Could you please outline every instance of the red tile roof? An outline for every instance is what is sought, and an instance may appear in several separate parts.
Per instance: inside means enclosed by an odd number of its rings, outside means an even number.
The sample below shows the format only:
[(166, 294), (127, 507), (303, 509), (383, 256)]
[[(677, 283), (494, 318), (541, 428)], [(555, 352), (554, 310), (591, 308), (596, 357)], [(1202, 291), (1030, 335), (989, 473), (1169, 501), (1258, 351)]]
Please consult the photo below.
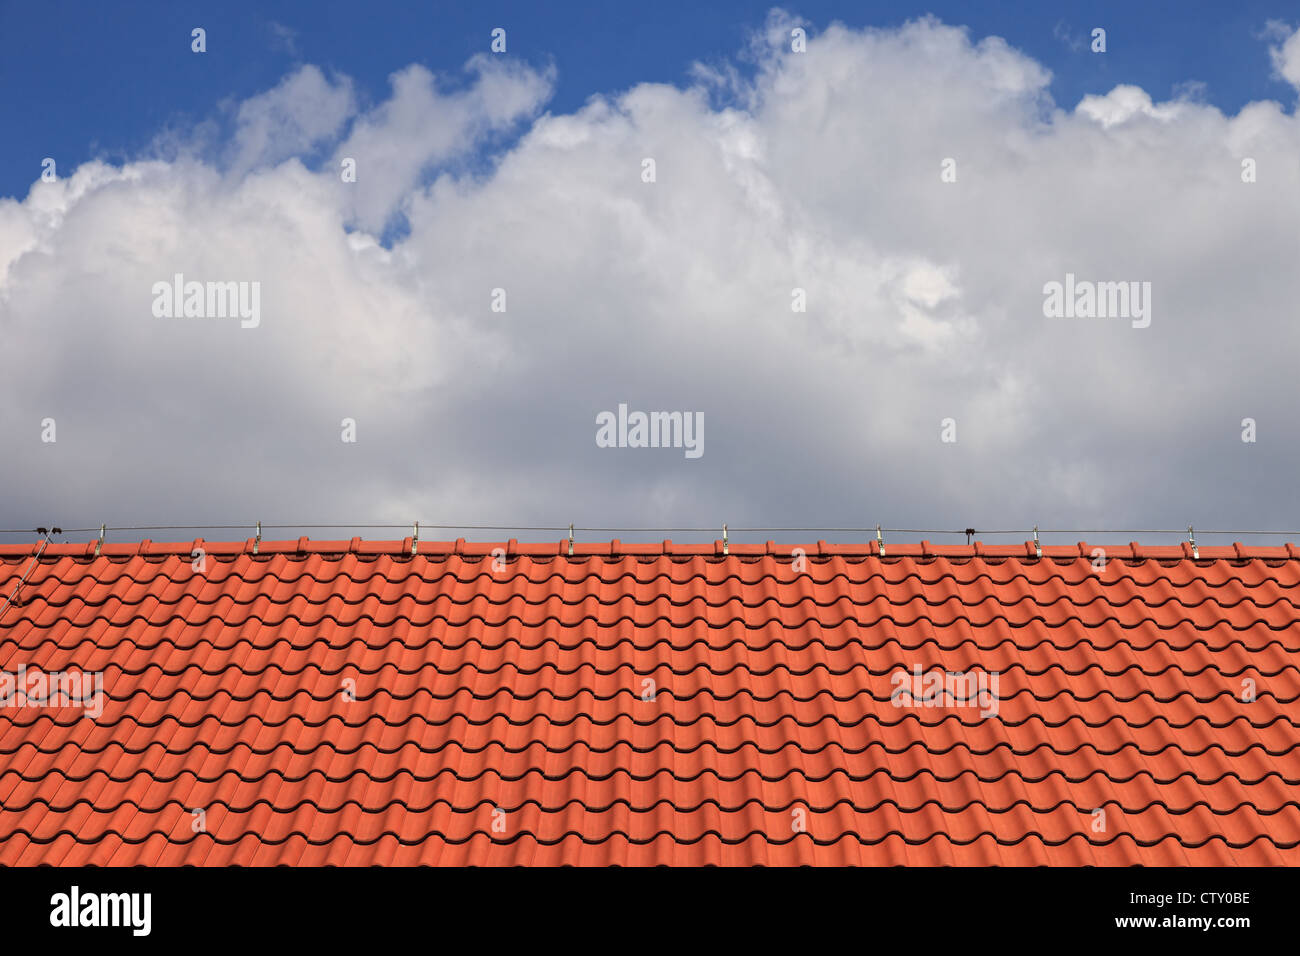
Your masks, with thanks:
[[(94, 720), (77, 707), (0, 707), (0, 864), (652, 864), (1300, 864), (1300, 707), (1300, 551), (1293, 547), (1170, 547), (1109, 547), (1104, 569), (1094, 569), (1092, 548), (956, 547), (807, 545), (801, 558), (789, 546), (603, 544), (599, 546), (427, 543), (300, 541), (162, 544), (49, 544), (0, 622), (0, 672), (103, 672), (104, 711)], [(998, 678), (997, 709), (948, 698), (936, 706), (896, 706), (890, 695), (915, 668)], [(0, 603), (32, 564), (35, 546), (0, 546)], [(193, 569), (192, 549), (205, 549), (206, 570)]]

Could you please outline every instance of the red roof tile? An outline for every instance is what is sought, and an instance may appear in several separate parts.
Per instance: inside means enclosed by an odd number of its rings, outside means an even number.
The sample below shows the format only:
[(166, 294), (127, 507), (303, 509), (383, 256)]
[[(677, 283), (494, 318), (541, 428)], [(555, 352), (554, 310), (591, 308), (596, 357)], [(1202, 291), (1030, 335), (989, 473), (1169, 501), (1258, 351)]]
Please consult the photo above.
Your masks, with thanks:
[[(307, 541), (158, 544), (49, 544), (0, 620), (0, 672), (103, 672), (104, 712), (94, 720), (76, 706), (0, 708), (0, 864), (559, 864), (1300, 864), (1300, 707), (1300, 555), (1294, 547), (1171, 547), (1110, 547), (1104, 570), (1094, 571), (1091, 546), (1060, 548), (906, 545), (807, 546), (798, 570), (787, 545), (577, 545), (426, 543), (403, 542)], [(896, 706), (890, 695), (914, 668), (998, 678), (997, 714), (959, 700), (928, 707)], [(37, 549), (0, 545), (0, 602), (14, 589)], [(206, 570), (191, 566), (193, 549), (205, 549)]]

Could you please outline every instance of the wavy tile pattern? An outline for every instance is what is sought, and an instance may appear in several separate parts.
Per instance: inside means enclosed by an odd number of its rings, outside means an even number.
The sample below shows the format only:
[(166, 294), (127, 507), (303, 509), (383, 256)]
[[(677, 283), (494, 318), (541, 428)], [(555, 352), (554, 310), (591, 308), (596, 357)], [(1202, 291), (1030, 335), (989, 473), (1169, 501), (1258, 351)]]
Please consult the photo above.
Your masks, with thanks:
[[(1300, 859), (1300, 551), (1280, 548), (1116, 548), (1100, 568), (1088, 544), (1059, 549), (905, 546), (751, 546), (578, 546), (402, 542), (276, 542), (92, 545), (0, 546), (0, 600), (18, 590), (0, 622), (0, 860), (4, 865), (545, 864), (1297, 865)], [(30, 703), (13, 689), (19, 675), (102, 673), (100, 705)], [(942, 674), (947, 695), (915, 705), (916, 674)]]

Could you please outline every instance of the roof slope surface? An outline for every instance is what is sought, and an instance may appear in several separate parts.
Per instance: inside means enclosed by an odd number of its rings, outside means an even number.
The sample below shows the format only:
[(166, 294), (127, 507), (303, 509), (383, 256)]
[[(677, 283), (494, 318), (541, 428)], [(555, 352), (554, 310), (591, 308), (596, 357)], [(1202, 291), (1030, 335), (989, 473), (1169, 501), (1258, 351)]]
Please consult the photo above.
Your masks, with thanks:
[[(1110, 549), (1103, 566), (1088, 545), (1060, 549), (906, 546), (747, 546), (598, 546), (440, 543), (295, 542), (93, 545), (0, 546), (0, 604), (30, 572), (0, 620), (0, 673), (102, 672), (102, 707), (32, 705), (13, 693), (0, 708), (0, 864), (156, 864), (1286, 864), (1300, 863), (1300, 742), (1300, 552), (1293, 548), (1147, 548)], [(939, 672), (947, 692), (927, 702), (924, 676)]]

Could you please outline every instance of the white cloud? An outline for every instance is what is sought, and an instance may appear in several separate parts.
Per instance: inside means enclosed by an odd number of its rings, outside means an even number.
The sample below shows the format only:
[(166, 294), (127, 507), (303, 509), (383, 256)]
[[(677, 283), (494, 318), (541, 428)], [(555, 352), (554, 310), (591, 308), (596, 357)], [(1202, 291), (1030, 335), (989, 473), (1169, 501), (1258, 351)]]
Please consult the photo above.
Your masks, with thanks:
[(1276, 73), (1294, 88), (1300, 91), (1300, 28), (1287, 33), (1284, 25), (1271, 21), (1269, 25), (1275, 33), (1281, 33), (1281, 43), (1270, 46), (1270, 55)]
[(1103, 96), (1088, 95), (1080, 103), (1077, 111), (1107, 127), (1126, 122), (1135, 116), (1143, 116), (1164, 121), (1173, 120), (1178, 114), (1180, 105), (1176, 103), (1154, 104), (1150, 96), (1143, 89), (1129, 85), (1119, 85)]
[(388, 101), (357, 122), (347, 140), (338, 147), (337, 158), (350, 157), (358, 160), (358, 176), (351, 206), (352, 214), (361, 226), (378, 232), (417, 185), (423, 172), (440, 163), (467, 155), (484, 135), (498, 131), (534, 113), (550, 95), (554, 76), (479, 54), (466, 65), (476, 80), (464, 91), (441, 93), (431, 72), (416, 64), (392, 74), (393, 95)]
[[(927, 19), (890, 30), (810, 29), (807, 54), (789, 53), (789, 19), (775, 14), (747, 54), (758, 68), (749, 81), (725, 64), (695, 70), (700, 87), (643, 84), (565, 115), (539, 115), (553, 85), (552, 73), (476, 58), (466, 86), (451, 91), (419, 66), (395, 72), (390, 99), (353, 117), (351, 84), (306, 67), (244, 106), (233, 165), (188, 159), (88, 166), (0, 208), (0, 437), (16, 459), (0, 509), (7, 526), (41, 523), (410, 520), (709, 524), (929, 522), (920, 527), (1070, 522), (1280, 524), (1295, 510), (1294, 309), (1300, 287), (1292, 259), (1300, 199), (1300, 125), (1274, 103), (1252, 104), (1233, 117), (1191, 101), (1156, 105), (1144, 90), (1122, 86), (1061, 110), (1047, 96), (1048, 70), (1005, 44)], [(704, 411), (708, 425), (705, 457), (596, 449), (594, 415), (617, 406)], [(261, 281), (263, 325), (151, 318), (149, 287), (177, 272), (199, 279)], [(1043, 318), (1042, 285), (1072, 272), (1086, 279), (1151, 281), (1153, 324)], [(387, 249), (374, 239), (399, 209), (411, 231)], [(58, 445), (39, 443), (42, 417), (58, 418)], [(333, 156), (316, 171), (293, 157), (313, 148)], [(339, 182), (341, 156), (357, 158), (358, 183)], [(1238, 422), (1258, 419), (1260, 442), (1243, 446)], [(358, 419), (358, 444), (338, 441), (342, 417)], [(958, 444), (938, 441), (943, 417), (958, 420)], [(1258, 160), (1259, 182), (1240, 182), (1242, 156)], [(791, 312), (792, 288), (807, 289), (808, 312)], [(490, 311), (492, 289), (507, 290), (508, 312)], [(940, 181), (944, 158), (957, 159), (957, 183)], [(643, 158), (656, 159), (657, 183), (641, 182)], [(523, 135), (507, 148), (498, 136), (517, 124)], [(487, 147), (494, 163), (460, 166)], [(721, 83), (732, 106), (710, 105)]]
[(238, 109), (233, 143), (232, 174), (240, 175), (257, 165), (270, 164), (307, 151), (337, 134), (356, 108), (351, 82), (346, 77), (331, 83), (316, 66), (306, 65), (287, 76), (277, 87), (244, 101)]

